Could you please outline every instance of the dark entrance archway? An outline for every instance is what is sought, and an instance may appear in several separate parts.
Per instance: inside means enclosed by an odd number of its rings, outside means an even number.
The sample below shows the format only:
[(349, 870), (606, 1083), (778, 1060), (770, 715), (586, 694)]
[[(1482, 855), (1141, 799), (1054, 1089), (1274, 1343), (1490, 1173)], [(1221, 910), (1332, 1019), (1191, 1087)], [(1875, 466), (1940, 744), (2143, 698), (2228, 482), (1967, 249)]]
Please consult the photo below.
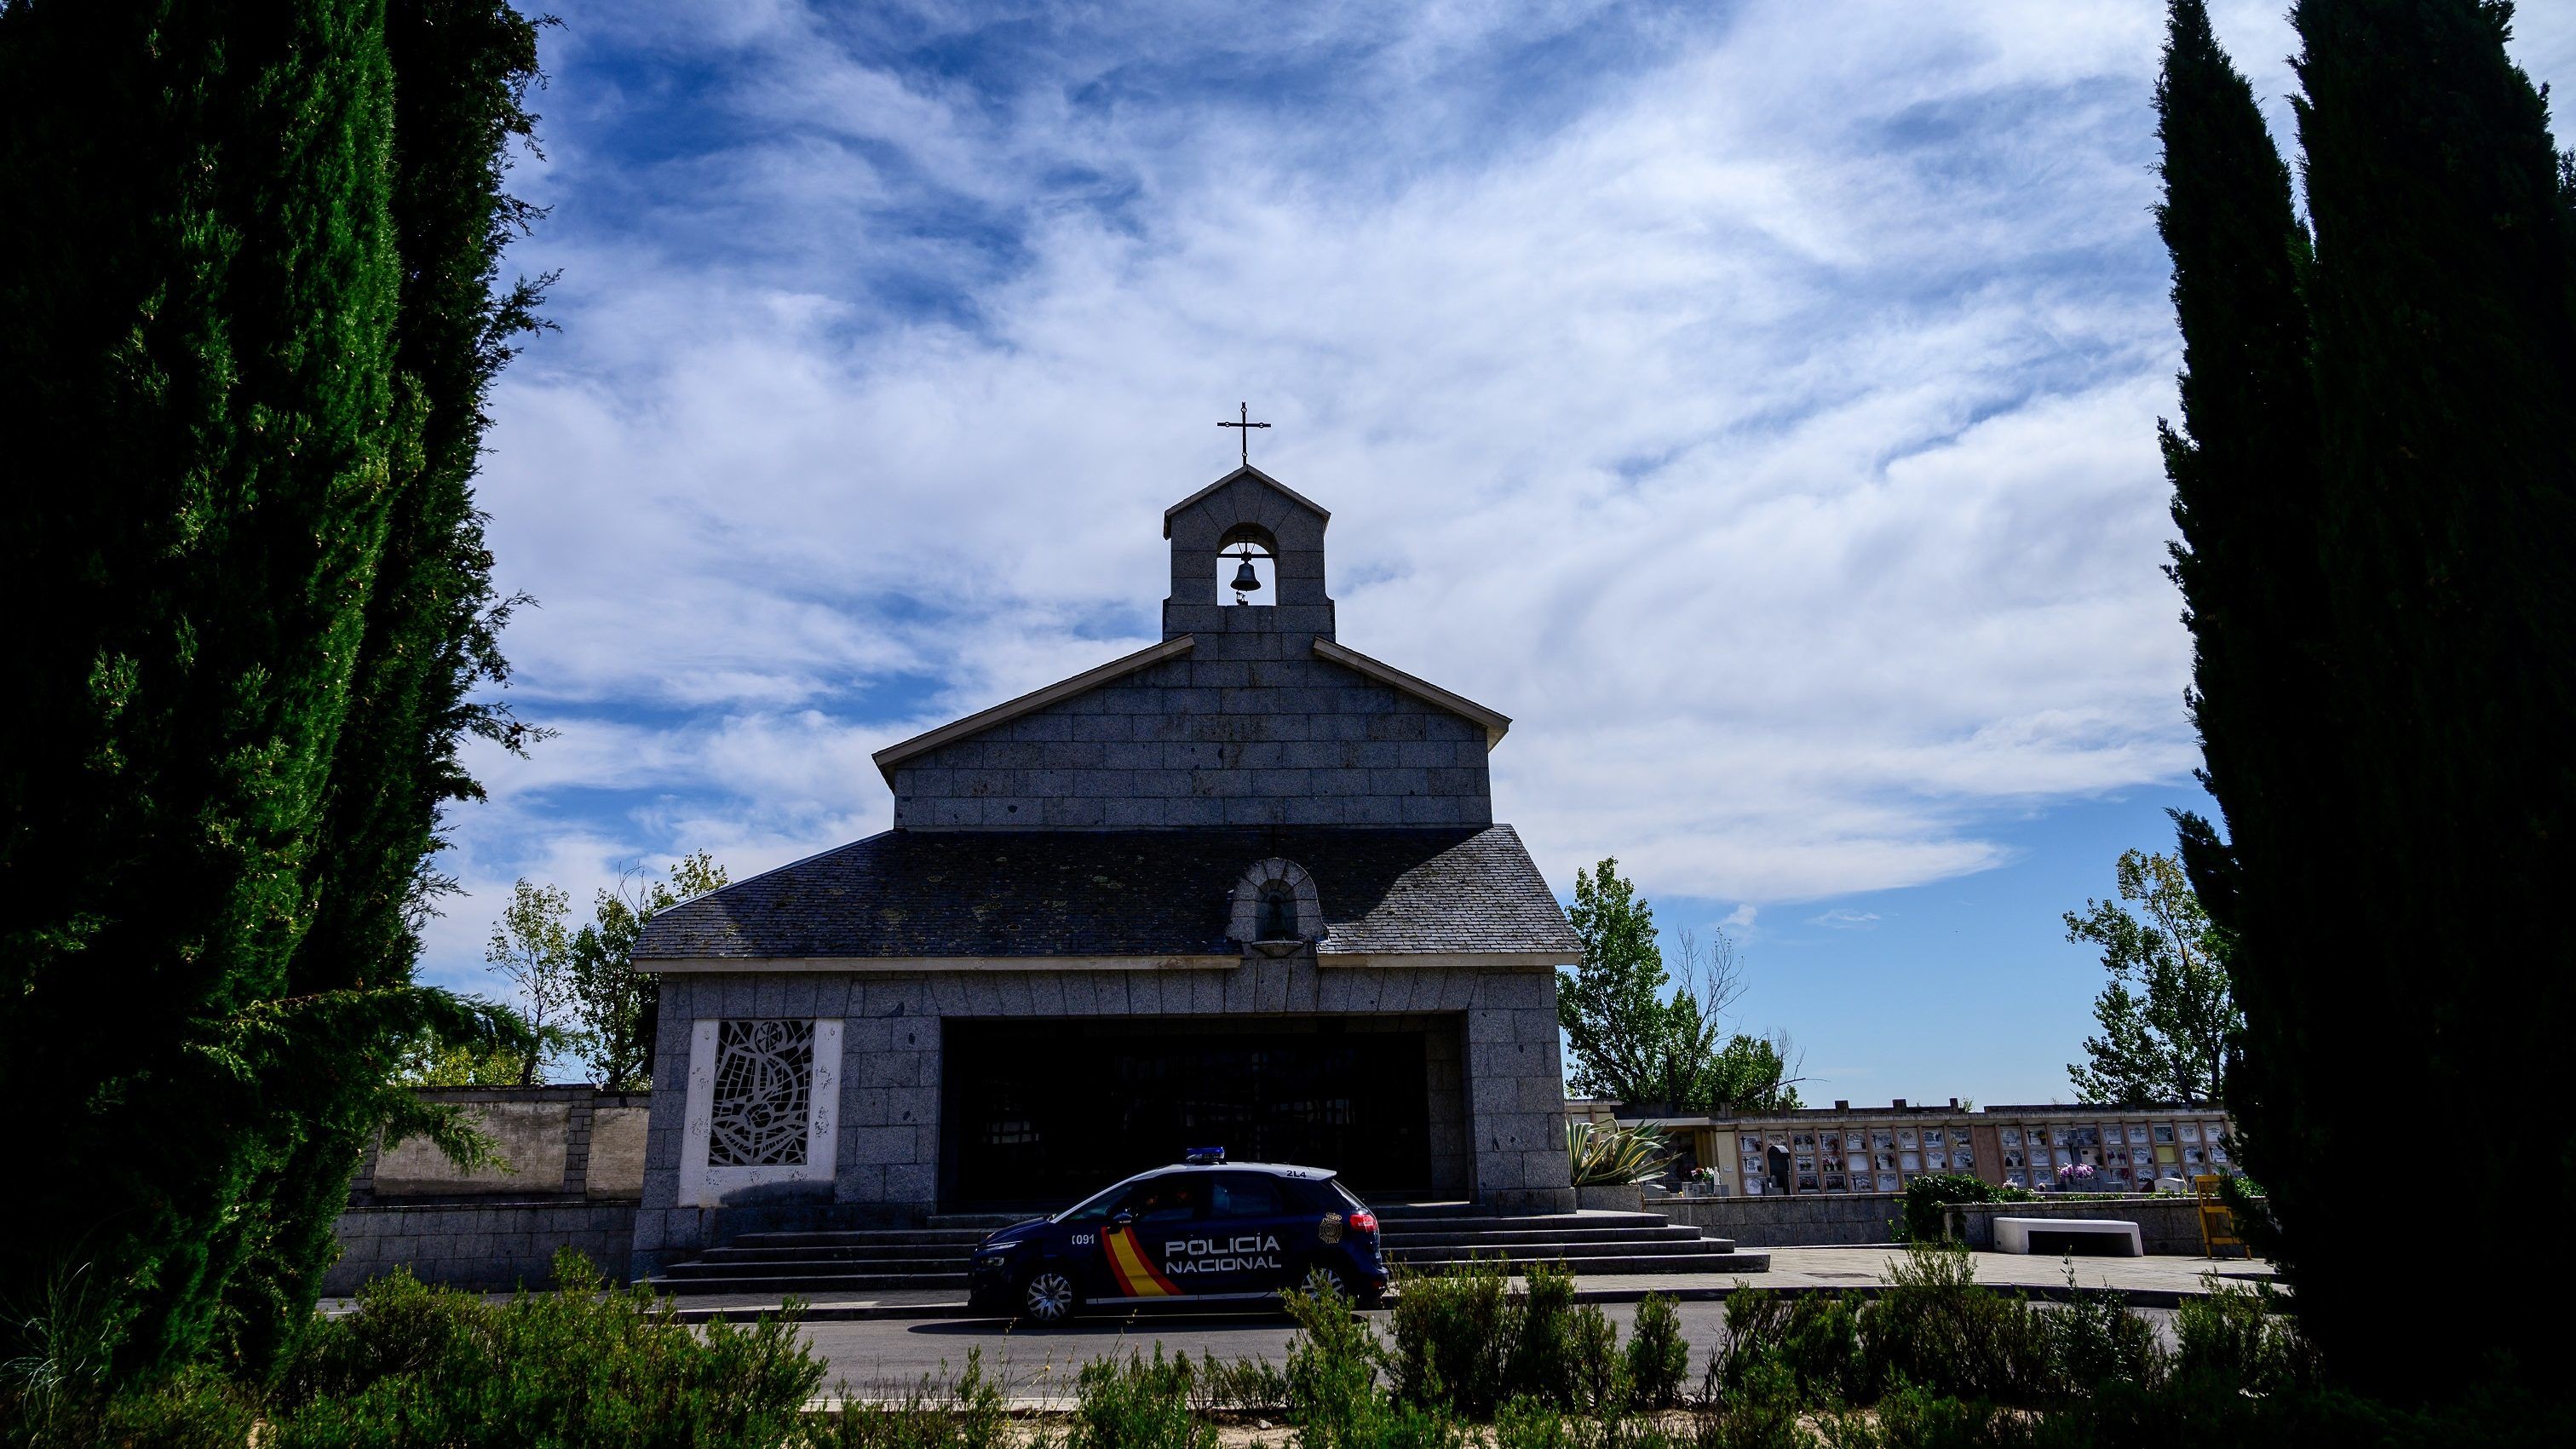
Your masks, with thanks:
[(1256, 1022), (1212, 1023), (1103, 1019), (946, 1023), (943, 1040), (941, 1203), (948, 1210), (1055, 1209), (1135, 1171), (1178, 1161), (1188, 1148), (1222, 1145), (1233, 1159), (1286, 1162), (1332, 1168), (1361, 1193), (1400, 1196), (1431, 1191), (1430, 1104), (1425, 1028), (1352, 1030), (1340, 1020), (1279, 1018)]

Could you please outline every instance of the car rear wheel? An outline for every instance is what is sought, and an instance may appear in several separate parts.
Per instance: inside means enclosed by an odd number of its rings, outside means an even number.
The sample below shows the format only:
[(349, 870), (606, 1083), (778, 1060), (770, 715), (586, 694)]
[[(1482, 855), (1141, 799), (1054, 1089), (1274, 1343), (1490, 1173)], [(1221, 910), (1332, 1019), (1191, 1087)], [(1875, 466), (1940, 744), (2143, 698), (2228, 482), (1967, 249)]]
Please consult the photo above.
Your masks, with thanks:
[(1328, 1285), (1346, 1302), (1357, 1309), (1365, 1310), (1380, 1307), (1382, 1300), (1381, 1295), (1373, 1289), (1364, 1286), (1350, 1274), (1336, 1265), (1321, 1262), (1311, 1265), (1298, 1287), (1310, 1296), (1319, 1295)]
[(1336, 1294), (1346, 1301), (1355, 1301), (1356, 1295), (1353, 1286), (1346, 1275), (1329, 1264), (1318, 1263), (1310, 1266), (1299, 1285), (1302, 1291), (1311, 1296), (1320, 1296), (1328, 1290)]
[(1076, 1297), (1073, 1284), (1065, 1274), (1050, 1268), (1041, 1268), (1024, 1282), (1020, 1296), (1021, 1318), (1036, 1324), (1055, 1324), (1067, 1321), (1073, 1314)]

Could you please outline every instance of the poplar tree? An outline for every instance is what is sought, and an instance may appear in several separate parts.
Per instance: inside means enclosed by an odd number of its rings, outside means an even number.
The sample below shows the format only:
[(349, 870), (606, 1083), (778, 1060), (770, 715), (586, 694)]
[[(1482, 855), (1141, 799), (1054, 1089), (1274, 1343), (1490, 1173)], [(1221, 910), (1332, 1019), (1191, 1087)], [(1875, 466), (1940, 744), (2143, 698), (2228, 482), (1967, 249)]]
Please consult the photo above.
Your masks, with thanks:
[[(2470, 1104), (2494, 1177), (2446, 1200), (2445, 1236), (2499, 1242), (2576, 1204), (2576, 1164), (2551, 1101), (2572, 954), (2556, 907), (2576, 854), (2576, 777), (2563, 743), (2576, 703), (2576, 345), (2576, 208), (2540, 94), (2505, 53), (2511, 7), (2474, 0), (2301, 0), (2297, 111), (2314, 257), (2292, 236), (2288, 269), (2307, 340), (2292, 346), (2281, 285), (2244, 283), (2282, 272), (2276, 164), (2251, 163), (2250, 98), (2228, 81), (2198, 3), (2176, 3), (2163, 89), (2167, 231), (2186, 346), (2189, 446), (2167, 449), (2189, 554), (2177, 565), (2197, 640), (2195, 711), (2229, 838), (2186, 818), (2181, 835), (2196, 890), (2228, 937), (2224, 953), (2247, 1023), (2243, 1074), (2229, 1086), (2253, 1171), (2267, 1184), (2304, 1324), (2342, 1376), (2389, 1391), (2446, 1392), (2506, 1363), (2538, 1383), (2546, 1369), (2515, 1335), (2520, 1303), (2565, 1290), (2569, 1271), (2553, 1258), (2516, 1277), (2461, 1280), (2431, 1340), (2384, 1333), (2385, 1234), (2349, 1203), (2419, 1144), (2456, 1145)], [(2296, 499), (2313, 478), (2308, 503), (2268, 523), (2259, 501)], [(2288, 382), (2303, 356), (2309, 407)]]
[(1558, 1014), (1570, 1053), (1567, 1086), (1576, 1092), (1697, 1112), (1778, 1111), (1798, 1107), (1798, 1054), (1785, 1032), (1763, 1037), (1728, 1030), (1724, 1021), (1745, 988), (1730, 941), (1721, 929), (1704, 950), (1691, 932), (1679, 933), (1679, 983), (1667, 966), (1650, 905), (1608, 857), (1589, 871), (1579, 869), (1568, 917), (1583, 948), (1575, 968), (1558, 972)]
[[(17, 0), (0, 11), (0, 405), (23, 490), (0, 552), (13, 634), (13, 704), (0, 723), (0, 1092), (17, 1122), (12, 1251), (0, 1263), (0, 1298), (22, 1311), (77, 1277), (130, 1370), (228, 1345), (258, 1359), (309, 1303), (368, 1120), (407, 1109), (385, 1086), (396, 1042), (495, 1030), (474, 1004), (410, 987), (409, 918), (420, 909), (423, 804), (461, 794), (453, 741), (478, 722), (460, 690), (495, 670), (488, 629), (488, 568), (461, 492), (473, 449), (439, 433), (480, 432), (478, 387), (459, 423), (456, 389), (422, 359), (446, 348), (405, 309), (451, 307), (458, 262), (403, 213), (404, 177), (435, 189), (421, 152), (481, 144), (488, 125), (397, 138), (397, 46), (382, 0), (173, 0), (134, 6)], [(398, 8), (428, 25), (499, 11), (488, 4)]]
[(2190, 889), (2182, 868), (2173, 857), (2134, 850), (2123, 852), (2116, 865), (2117, 899), (2087, 900), (2085, 911), (2064, 913), (2068, 941), (2098, 946), (2109, 981), (2094, 1003), (2101, 1034), (2084, 1040), (2087, 1062), (2069, 1065), (2070, 1080), (2081, 1101), (2141, 1108), (2165, 1102), (2215, 1106), (2225, 1098), (2225, 1081), (2242, 1032), (2223, 969), (2215, 958), (2220, 935)]

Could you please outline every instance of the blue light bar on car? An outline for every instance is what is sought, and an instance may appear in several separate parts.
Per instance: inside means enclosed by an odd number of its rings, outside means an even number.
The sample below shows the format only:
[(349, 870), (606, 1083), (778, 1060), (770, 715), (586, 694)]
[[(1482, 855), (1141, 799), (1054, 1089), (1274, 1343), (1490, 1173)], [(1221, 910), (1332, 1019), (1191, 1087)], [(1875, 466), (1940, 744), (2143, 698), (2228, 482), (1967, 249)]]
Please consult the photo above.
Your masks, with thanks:
[(1185, 1165), (1222, 1165), (1226, 1160), (1226, 1150), (1222, 1146), (1186, 1148), (1184, 1161)]

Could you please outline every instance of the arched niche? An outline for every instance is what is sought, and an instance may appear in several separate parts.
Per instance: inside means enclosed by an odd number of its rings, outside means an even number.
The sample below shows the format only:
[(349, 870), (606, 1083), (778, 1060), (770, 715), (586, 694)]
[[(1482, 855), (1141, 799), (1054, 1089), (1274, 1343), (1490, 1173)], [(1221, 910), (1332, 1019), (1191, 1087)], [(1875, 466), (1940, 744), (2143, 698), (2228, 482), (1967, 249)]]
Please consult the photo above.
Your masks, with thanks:
[(1292, 954), (1323, 938), (1326, 930), (1318, 892), (1310, 873), (1292, 861), (1275, 857), (1256, 863), (1242, 876), (1233, 892), (1229, 939), (1270, 957)]

